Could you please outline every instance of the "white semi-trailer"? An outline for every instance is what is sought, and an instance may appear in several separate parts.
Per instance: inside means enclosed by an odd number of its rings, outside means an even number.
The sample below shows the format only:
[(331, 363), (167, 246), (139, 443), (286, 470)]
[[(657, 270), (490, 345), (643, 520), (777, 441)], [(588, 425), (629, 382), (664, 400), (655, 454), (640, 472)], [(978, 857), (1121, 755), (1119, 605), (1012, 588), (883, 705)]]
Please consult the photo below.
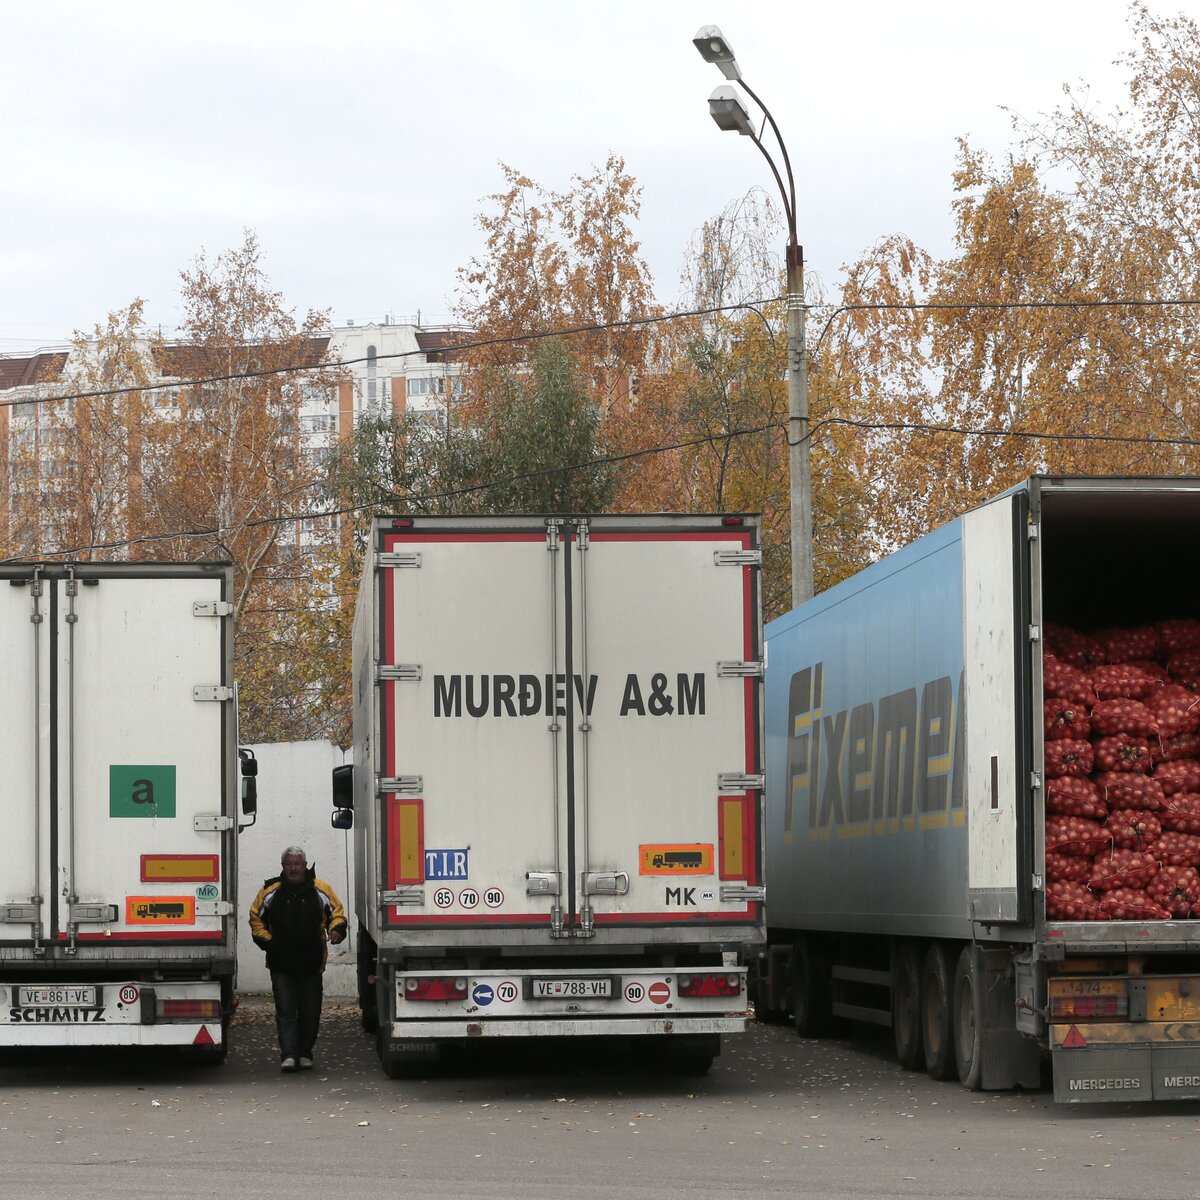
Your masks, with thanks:
[(762, 938), (760, 697), (762, 668), (757, 520), (746, 516), (523, 517), (381, 518), (374, 523), (357, 608), (354, 638), (354, 765), (334, 772), (335, 822), (355, 824), (360, 999), (366, 1027), (377, 1030), (381, 1065), (390, 1076), (436, 1059), (447, 1045), (497, 1037), (641, 1035), (690, 1067), (708, 1067), (724, 1033), (744, 1029), (749, 1006), (740, 949)]
[[(231, 573), (227, 564), (51, 564), (0, 565), (0, 636), (6, 680), (0, 695), (0, 739), (6, 779), (5, 835), (0, 846), (0, 1046), (177, 1046), (211, 1062), (224, 1058), (234, 997), (239, 761), (232, 668)], [(255, 781), (247, 778), (243, 811), (253, 812)], [(257, 765), (245, 751), (241, 771), (252, 777)]]

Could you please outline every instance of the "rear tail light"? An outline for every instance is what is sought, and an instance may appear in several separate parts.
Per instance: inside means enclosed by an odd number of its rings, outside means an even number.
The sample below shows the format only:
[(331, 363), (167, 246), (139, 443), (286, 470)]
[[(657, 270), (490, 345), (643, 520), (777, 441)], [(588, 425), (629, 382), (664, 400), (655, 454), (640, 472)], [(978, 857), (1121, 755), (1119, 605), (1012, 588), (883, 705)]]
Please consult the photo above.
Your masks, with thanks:
[(1101, 995), (1084, 997), (1070, 996), (1052, 996), (1050, 1000), (1050, 1017), (1052, 1021), (1072, 1021), (1103, 1018), (1123, 1018), (1128, 1016), (1128, 1000), (1126, 995)]
[(703, 973), (690, 975), (680, 975), (677, 986), (678, 994), (682, 997), (731, 997), (740, 995), (742, 977), (738, 974), (712, 973)]
[(404, 981), (404, 998), (413, 1001), (436, 1001), (465, 999), (467, 995), (467, 979), (462, 977), (410, 977)]
[(161, 1020), (191, 1020), (214, 1021), (220, 1020), (221, 1014), (220, 1000), (216, 999), (164, 999), (157, 1002), (157, 1017)]

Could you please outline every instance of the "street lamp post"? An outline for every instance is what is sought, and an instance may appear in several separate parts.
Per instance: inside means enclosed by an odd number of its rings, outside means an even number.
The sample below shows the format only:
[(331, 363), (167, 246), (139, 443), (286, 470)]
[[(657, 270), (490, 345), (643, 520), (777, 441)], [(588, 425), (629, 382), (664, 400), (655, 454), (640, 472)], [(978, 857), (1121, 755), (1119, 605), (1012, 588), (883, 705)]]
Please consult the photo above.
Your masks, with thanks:
[(720, 129), (749, 136), (769, 163), (783, 201), (789, 235), (786, 251), (786, 298), (789, 419), (792, 603), (794, 607), (813, 597), (812, 502), (806, 351), (806, 310), (804, 298), (803, 250), (798, 241), (794, 178), (787, 150), (773, 116), (754, 91), (744, 82), (732, 49), (716, 25), (707, 25), (698, 30), (693, 42), (704, 59), (718, 66), (727, 79), (740, 84), (759, 107), (771, 127), (780, 150), (787, 178), (786, 187), (777, 165), (758, 134), (746, 108), (732, 83), (717, 87), (709, 99), (710, 114)]

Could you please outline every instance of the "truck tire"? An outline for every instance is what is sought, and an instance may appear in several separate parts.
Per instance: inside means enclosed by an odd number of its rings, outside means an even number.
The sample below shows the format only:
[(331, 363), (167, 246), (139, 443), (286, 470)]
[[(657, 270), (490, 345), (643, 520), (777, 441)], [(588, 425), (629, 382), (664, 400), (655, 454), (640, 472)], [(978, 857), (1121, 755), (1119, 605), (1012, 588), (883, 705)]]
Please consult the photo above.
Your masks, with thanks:
[(963, 1086), (973, 1091), (981, 1090), (982, 1062), (982, 1032), (983, 1022), (982, 1003), (984, 982), (980, 965), (980, 958), (972, 945), (966, 945), (959, 955), (953, 986), (954, 1037), (956, 1066), (959, 1079)]
[(767, 1024), (780, 1024), (786, 1021), (789, 1013), (785, 988), (780, 985), (790, 971), (791, 949), (787, 946), (774, 946), (768, 945), (754, 964), (753, 995), (756, 1021)]
[(798, 1036), (809, 1038), (821, 1038), (830, 1036), (833, 1030), (831, 979), (829, 963), (826, 956), (813, 948), (808, 939), (801, 938), (796, 944), (792, 959), (793, 976), (792, 1007), (794, 1026)]
[(924, 1065), (922, 1027), (922, 967), (918, 944), (905, 939), (897, 945), (891, 980), (891, 1017), (896, 1060), (907, 1070), (920, 1070)]
[(930, 945), (926, 955), (922, 982), (924, 1059), (927, 1072), (933, 1079), (944, 1080), (954, 1078), (956, 1074), (952, 989), (952, 975), (949, 965), (947, 949), (942, 943), (935, 942)]
[(376, 951), (374, 942), (364, 928), (360, 924), (357, 947), (356, 973), (361, 1025), (363, 1030), (370, 1034), (377, 1033), (379, 1021), (379, 1010), (378, 999), (374, 978), (376, 967)]

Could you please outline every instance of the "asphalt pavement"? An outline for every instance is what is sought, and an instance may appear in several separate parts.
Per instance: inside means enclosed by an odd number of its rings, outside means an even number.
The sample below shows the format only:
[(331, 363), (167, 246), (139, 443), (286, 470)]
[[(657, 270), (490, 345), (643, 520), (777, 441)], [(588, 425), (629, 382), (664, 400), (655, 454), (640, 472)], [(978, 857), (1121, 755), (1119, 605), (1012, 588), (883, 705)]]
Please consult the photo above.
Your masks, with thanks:
[(0, 1197), (24, 1200), (151, 1200), (201, 1196), (351, 1198), (402, 1196), (447, 1200), (581, 1200), (617, 1196), (649, 1200), (746, 1197), (1139, 1198), (1200, 1196), (1200, 1104), (1056, 1106), (1048, 1092), (975, 1094), (898, 1068), (885, 1037), (820, 1042), (797, 1039), (787, 1027), (758, 1026), (727, 1044), (708, 1076), (679, 1076), (637, 1044), (493, 1043), (426, 1080), (389, 1081), (380, 1073), (353, 1006), (328, 1003), (314, 1071), (280, 1074), (269, 998), (247, 997), (238, 1012), (228, 1061), (218, 1068), (191, 1065), (170, 1054), (105, 1051), (20, 1052), (0, 1065)]

